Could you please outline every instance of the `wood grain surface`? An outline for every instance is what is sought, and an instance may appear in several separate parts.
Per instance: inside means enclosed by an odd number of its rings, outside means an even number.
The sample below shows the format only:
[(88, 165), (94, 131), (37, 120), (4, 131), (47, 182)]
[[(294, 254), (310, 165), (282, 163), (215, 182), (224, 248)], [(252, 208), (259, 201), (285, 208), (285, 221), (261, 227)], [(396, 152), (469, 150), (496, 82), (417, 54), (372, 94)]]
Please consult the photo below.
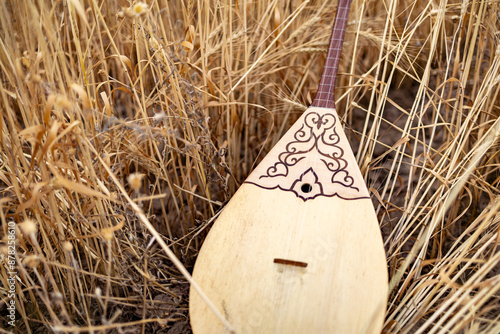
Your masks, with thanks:
[[(386, 260), (379, 228), (370, 199), (346, 200), (336, 197), (319, 196), (312, 200), (304, 201), (293, 193), (277, 189), (268, 190), (245, 182), (240, 188), (222, 213), (210, 232), (199, 255), (193, 274), (194, 278), (238, 333), (380, 333), (385, 312), (388, 287)], [(207, 307), (193, 289), (190, 296), (190, 310), (191, 322), (194, 333), (224, 333), (224, 327)], [(276, 263), (275, 259), (279, 259), (302, 263), (306, 265)]]
[(335, 196), (349, 200), (364, 198), (369, 198), (368, 191), (346, 137), (342, 129), (338, 115), (334, 109), (309, 107), (273, 148), (245, 181), (266, 189), (279, 189), (292, 192), (301, 199), (308, 200), (321, 196), (331, 197)]

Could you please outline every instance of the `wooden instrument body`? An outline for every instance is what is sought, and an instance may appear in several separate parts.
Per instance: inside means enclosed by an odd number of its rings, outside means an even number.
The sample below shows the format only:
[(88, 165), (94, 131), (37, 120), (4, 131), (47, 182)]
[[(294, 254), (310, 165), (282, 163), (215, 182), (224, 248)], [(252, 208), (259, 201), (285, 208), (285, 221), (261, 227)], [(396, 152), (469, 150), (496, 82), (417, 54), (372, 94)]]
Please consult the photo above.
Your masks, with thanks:
[[(200, 251), (192, 276), (210, 299), (238, 333), (380, 333), (385, 312), (388, 288), (387, 266), (381, 235), (376, 216), (364, 182), (334, 109), (310, 107), (263, 160), (232, 198), (212, 228)], [(225, 333), (225, 328), (195, 292), (191, 289), (190, 302), (191, 323), (194, 333)]]

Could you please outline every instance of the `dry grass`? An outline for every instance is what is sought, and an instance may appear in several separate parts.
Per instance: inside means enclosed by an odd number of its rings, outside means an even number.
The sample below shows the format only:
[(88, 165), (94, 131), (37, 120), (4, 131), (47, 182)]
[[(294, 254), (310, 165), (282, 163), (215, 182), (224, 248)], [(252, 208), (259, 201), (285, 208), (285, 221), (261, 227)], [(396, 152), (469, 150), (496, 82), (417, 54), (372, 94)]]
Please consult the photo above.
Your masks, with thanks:
[[(155, 240), (144, 222), (150, 222), (188, 270), (193, 265), (198, 249), (217, 212), (248, 174), (312, 100), (321, 73), (336, 1), (260, 1), (252, 2), (157, 0), (143, 7), (126, 2), (83, 0), (45, 1), (13, 0), (1, 3), (0, 81), (0, 190), (2, 254), (7, 255), (8, 222), (17, 222), (16, 329), (7, 325), (7, 271), (0, 268), (1, 327), (19, 333), (63, 332), (116, 333), (188, 333), (187, 293), (189, 284)], [(492, 0), (379, 1), (355, 0), (352, 7), (338, 83), (339, 110), (374, 200), (384, 235), (392, 288), (384, 327), (387, 333), (500, 333), (500, 162), (499, 149), (500, 123), (500, 3)]]

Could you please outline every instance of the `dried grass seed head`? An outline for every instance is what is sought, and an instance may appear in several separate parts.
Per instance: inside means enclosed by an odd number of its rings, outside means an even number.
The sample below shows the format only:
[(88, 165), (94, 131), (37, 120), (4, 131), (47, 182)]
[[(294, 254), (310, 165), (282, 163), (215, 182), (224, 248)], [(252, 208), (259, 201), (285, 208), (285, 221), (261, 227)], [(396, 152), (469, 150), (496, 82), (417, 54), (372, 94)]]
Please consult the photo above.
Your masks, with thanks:
[(30, 238), (35, 238), (37, 233), (38, 229), (36, 222), (33, 220), (29, 219), (18, 225), (18, 226), (25, 237)]
[(24, 265), (32, 269), (38, 267), (41, 261), (40, 257), (37, 255), (29, 255), (24, 258), (22, 262)]
[(73, 250), (73, 246), (71, 242), (67, 241), (64, 241), (62, 244), (64, 250), (68, 252), (71, 252)]
[(129, 184), (134, 191), (138, 191), (140, 188), (142, 184), (142, 179), (143, 179), (145, 175), (140, 173), (131, 173), (127, 178)]

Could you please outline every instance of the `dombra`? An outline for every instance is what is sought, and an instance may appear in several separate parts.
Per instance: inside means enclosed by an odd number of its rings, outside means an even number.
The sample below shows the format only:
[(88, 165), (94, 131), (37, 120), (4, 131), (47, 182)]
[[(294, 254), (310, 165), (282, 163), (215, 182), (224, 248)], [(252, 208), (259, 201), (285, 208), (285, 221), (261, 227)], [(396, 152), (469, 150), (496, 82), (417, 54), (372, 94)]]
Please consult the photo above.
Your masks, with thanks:
[[(314, 102), (261, 162), (231, 199), (209, 233), (200, 251), (193, 273), (193, 278), (237, 333), (380, 333), (386, 308), (388, 285), (386, 260), (379, 226), (369, 194), (336, 112), (333, 95), (338, 62), (351, 0), (340, 0), (324, 71)], [(190, 317), (194, 333), (225, 333), (227, 329), (202, 300), (193, 288), (190, 294)]]

